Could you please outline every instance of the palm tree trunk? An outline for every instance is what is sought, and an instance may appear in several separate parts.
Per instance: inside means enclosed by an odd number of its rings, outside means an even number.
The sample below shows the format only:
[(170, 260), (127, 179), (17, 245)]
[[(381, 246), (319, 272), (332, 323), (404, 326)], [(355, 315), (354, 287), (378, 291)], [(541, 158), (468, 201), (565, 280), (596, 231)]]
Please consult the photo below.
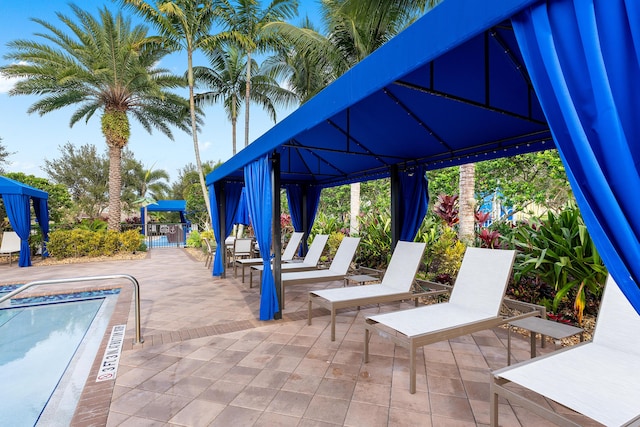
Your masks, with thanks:
[(249, 110), (250, 101), (251, 79), (251, 52), (247, 52), (247, 59), (246, 82), (245, 105), (245, 147), (247, 147), (249, 143), (249, 119), (250, 115)]
[(108, 230), (120, 231), (121, 217), (121, 160), (122, 148), (117, 145), (106, 141), (109, 148), (109, 203)]
[(211, 207), (206, 186), (199, 150), (197, 135), (197, 128), (195, 110), (194, 85), (194, 81), (192, 57), (192, 50), (187, 48), (188, 66), (188, 75), (189, 97), (190, 110), (194, 150), (199, 179), (204, 200), (208, 215), (208, 224), (212, 223)]
[(231, 102), (231, 112), (232, 134), (232, 146), (233, 154), (235, 157), (237, 150), (237, 111), (236, 107), (237, 97), (233, 95)]
[(354, 235), (358, 234), (359, 230), (359, 224), (360, 202), (360, 183), (353, 183), (350, 187), (350, 235)]
[(475, 220), (475, 164), (471, 163), (459, 166), (459, 187), (460, 191), (459, 206), (459, 240), (469, 245), (473, 243), (475, 236), (474, 230)]
[(231, 120), (232, 126), (232, 146), (233, 154), (235, 157), (236, 153), (236, 149), (237, 145), (236, 140), (237, 120), (237, 118), (233, 117)]

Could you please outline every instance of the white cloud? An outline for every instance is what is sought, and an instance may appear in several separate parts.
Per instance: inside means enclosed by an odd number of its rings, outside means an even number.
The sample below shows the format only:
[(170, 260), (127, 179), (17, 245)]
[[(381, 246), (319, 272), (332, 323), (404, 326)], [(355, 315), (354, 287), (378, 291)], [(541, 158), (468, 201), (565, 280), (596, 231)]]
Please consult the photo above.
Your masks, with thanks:
[(207, 141), (201, 142), (199, 140), (198, 144), (201, 151), (206, 151), (212, 146), (212, 142), (211, 141)]
[(8, 93), (10, 89), (12, 89), (14, 85), (19, 79), (17, 78), (8, 78), (0, 75), (0, 93)]
[[(20, 78), (11, 78), (0, 75), (0, 93), (6, 93), (13, 88), (14, 84), (20, 80), (22, 79)], [(27, 63), (22, 61), (18, 63), (21, 64), (25, 64)]]

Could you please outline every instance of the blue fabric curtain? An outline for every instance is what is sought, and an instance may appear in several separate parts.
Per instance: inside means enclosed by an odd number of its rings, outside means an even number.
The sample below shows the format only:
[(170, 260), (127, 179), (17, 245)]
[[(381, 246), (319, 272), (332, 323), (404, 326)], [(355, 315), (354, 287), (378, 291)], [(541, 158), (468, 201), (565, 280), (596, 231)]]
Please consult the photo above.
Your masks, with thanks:
[[(295, 231), (300, 232), (304, 231), (303, 226), (304, 222), (303, 217), (303, 193), (306, 189), (306, 203), (307, 223), (309, 228), (306, 232), (310, 232), (315, 220), (320, 199), (321, 189), (314, 186), (309, 186), (304, 189), (298, 185), (290, 185), (286, 187), (288, 203), (293, 226)], [(306, 253), (308, 249), (306, 240), (303, 240), (299, 249), (299, 255), (302, 256)]]
[(640, 186), (640, 76), (640, 3), (636, 0), (550, 0), (530, 7), (512, 19), (514, 30), (534, 87), (542, 106), (566, 168), (568, 177), (588, 229), (609, 271), (635, 309), (640, 313), (640, 202), (637, 191)]
[(244, 174), (249, 214), (253, 221), (253, 226), (256, 238), (259, 245), (264, 267), (262, 277), (261, 287), (260, 320), (270, 320), (274, 318), (274, 314), (280, 310), (276, 292), (275, 283), (271, 268), (270, 257), (271, 238), (272, 230), (273, 205), (271, 171), (270, 159), (266, 156), (247, 165), (244, 170)]
[(47, 249), (46, 242), (48, 242), (49, 224), (49, 217), (48, 204), (47, 199), (41, 198), (37, 199), (33, 198), (33, 205), (37, 221), (42, 231), (43, 241), (42, 256), (45, 257), (49, 256)]
[(238, 183), (224, 183), (225, 205), (225, 228), (223, 237), (220, 228), (220, 217), (217, 200), (220, 195), (216, 195), (215, 186), (209, 185), (209, 193), (212, 218), (212, 227), (216, 241), (216, 251), (213, 264), (212, 276), (219, 276), (224, 272), (224, 268), (221, 251), (224, 250), (226, 237), (231, 233), (233, 226), (232, 218), (234, 218), (238, 205), (242, 191), (242, 185)]
[(399, 179), (401, 190), (401, 225), (400, 240), (407, 241), (413, 241), (423, 221), (427, 211), (428, 203), (428, 183), (424, 167), (417, 167), (417, 168), (405, 171), (399, 172)]
[(246, 188), (243, 187), (242, 190), (238, 206), (233, 222), (233, 224), (237, 224), (250, 225), (251, 223), (248, 210), (247, 203)]
[(19, 257), (19, 267), (27, 267), (31, 266), (30, 248), (28, 240), (30, 233), (30, 197), (25, 195), (17, 194), (3, 195), (4, 204), (10, 223), (12, 227), (21, 240), (21, 247)]

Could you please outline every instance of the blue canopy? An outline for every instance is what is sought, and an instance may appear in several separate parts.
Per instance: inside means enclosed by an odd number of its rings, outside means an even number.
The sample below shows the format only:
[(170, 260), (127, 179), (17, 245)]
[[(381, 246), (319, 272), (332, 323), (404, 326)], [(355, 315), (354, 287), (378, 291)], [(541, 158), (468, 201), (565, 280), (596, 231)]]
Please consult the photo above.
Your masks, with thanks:
[(3, 200), (11, 226), (21, 239), (21, 246), (19, 258), (19, 267), (27, 267), (32, 265), (29, 243), (31, 217), (29, 200), (33, 200), (33, 204), (37, 219), (43, 234), (43, 242), (48, 241), (48, 227), (49, 217), (47, 201), (49, 193), (0, 175), (0, 194)]
[(186, 216), (186, 200), (159, 200), (144, 207), (140, 208), (141, 222), (144, 226), (145, 222), (144, 213), (145, 207), (147, 212), (179, 212), (182, 223), (187, 223)]
[(244, 167), (262, 156), (277, 154), (281, 182), (323, 187), (387, 177), (418, 166), (428, 170), (558, 147), (585, 221), (611, 274), (635, 308), (640, 311), (640, 233), (639, 200), (630, 189), (640, 187), (640, 122), (635, 118), (640, 107), (640, 13), (637, 1), (624, 0), (484, 0), (448, 0), (441, 3), (209, 175), (206, 183), (212, 187), (235, 181), (242, 182)]

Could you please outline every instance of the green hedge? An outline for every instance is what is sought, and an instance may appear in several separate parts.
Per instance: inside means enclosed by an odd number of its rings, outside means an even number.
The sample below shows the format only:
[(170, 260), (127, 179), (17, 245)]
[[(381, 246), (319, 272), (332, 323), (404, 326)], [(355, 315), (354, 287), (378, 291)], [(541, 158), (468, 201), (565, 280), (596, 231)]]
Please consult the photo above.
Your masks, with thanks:
[(73, 257), (86, 257), (109, 256), (118, 253), (134, 253), (144, 248), (144, 237), (136, 230), (131, 230), (123, 232), (109, 231), (106, 230), (94, 231), (83, 229), (74, 229), (72, 230), (63, 230), (55, 231), (49, 234), (49, 240), (46, 245), (48, 251), (50, 256), (61, 259)]

